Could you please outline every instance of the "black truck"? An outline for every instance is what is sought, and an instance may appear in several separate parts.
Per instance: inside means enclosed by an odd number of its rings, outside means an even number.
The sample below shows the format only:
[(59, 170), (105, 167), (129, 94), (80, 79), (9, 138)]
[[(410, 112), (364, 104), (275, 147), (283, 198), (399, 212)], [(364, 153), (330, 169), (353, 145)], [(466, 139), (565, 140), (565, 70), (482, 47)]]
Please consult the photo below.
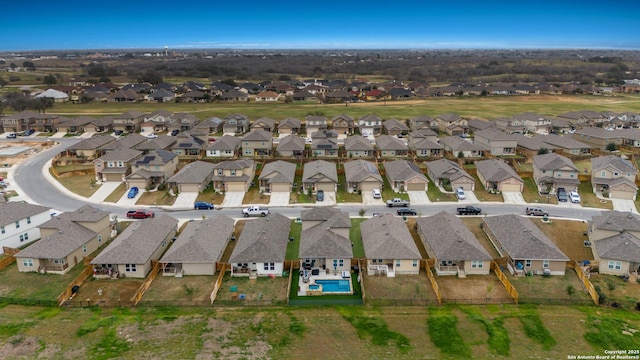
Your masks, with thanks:
[(481, 214), (481, 209), (477, 207), (473, 206), (468, 206), (464, 207), (458, 207), (457, 210), (457, 214), (460, 215), (477, 215)]

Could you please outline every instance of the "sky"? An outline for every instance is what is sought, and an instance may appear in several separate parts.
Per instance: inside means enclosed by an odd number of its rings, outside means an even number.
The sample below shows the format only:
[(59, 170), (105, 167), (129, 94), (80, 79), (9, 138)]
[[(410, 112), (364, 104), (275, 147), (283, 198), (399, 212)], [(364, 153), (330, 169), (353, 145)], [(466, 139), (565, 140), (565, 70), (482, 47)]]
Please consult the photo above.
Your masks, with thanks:
[(197, 49), (201, 48), (270, 49), (486, 49), (547, 48), (640, 49), (640, 0), (581, 1), (550, 0), (474, 1), (461, 0), (349, 1), (327, 0), (306, 2), (286, 0), (267, 2), (211, 0), (197, 1), (127, 1), (117, 0), (96, 2), (71, 0), (61, 2), (34, 0), (28, 2), (12, 1), (4, 2), (0, 8), (3, 14), (0, 24), (0, 51), (108, 49)]

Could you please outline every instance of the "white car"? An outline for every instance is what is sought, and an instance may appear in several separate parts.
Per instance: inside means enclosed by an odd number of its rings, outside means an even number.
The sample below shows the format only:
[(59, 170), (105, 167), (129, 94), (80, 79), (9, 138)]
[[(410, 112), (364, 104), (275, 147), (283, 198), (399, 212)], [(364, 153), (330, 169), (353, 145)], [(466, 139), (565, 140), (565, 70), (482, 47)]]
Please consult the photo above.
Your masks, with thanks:
[(153, 133), (149, 133), (151, 134), (147, 134), (146, 137), (146, 138), (151, 139), (159, 138), (157, 137), (159, 136)]
[(466, 199), (466, 196), (463, 188), (461, 187), (459, 188), (457, 188), (455, 192), (456, 195), (459, 200), (463, 200)]
[(372, 195), (374, 199), (380, 199), (381, 197), (381, 193), (380, 189), (373, 189), (372, 191)]
[(573, 203), (579, 203), (581, 202), (579, 193), (578, 192), (574, 190), (575, 191), (570, 191), (569, 196), (570, 201)]

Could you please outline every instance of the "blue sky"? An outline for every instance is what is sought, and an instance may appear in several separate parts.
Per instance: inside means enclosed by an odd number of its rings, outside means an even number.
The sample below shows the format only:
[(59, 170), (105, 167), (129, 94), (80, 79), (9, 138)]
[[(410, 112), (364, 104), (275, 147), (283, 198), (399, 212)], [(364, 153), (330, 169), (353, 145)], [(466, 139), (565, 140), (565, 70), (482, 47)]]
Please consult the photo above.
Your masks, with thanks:
[(523, 1), (519, 0), (486, 2), (461, 0), (385, 1), (339, 1), (305, 2), (285, 0), (274, 2), (208, 0), (192, 2), (159, 0), (144, 2), (134, 0), (97, 2), (70, 0), (62, 2), (36, 0), (29, 2), (10, 1), (0, 7), (4, 15), (0, 24), (0, 51), (63, 49), (118, 49), (135, 48), (160, 49), (167, 45), (170, 49), (191, 48), (332, 49), (552, 48), (607, 48), (640, 49), (640, 1)]

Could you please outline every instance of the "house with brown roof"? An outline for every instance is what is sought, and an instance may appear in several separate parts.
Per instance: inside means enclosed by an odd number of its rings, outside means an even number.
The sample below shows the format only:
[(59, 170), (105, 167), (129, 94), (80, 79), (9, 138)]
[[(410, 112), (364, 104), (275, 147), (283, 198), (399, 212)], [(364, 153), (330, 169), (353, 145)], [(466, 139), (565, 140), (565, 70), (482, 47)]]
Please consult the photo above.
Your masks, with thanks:
[(195, 115), (190, 113), (174, 113), (169, 117), (169, 121), (165, 128), (171, 133), (176, 130), (180, 132), (184, 132), (192, 130), (198, 123), (199, 121)]
[(406, 160), (396, 160), (384, 163), (385, 173), (389, 183), (395, 192), (420, 191), (426, 191), (428, 181), (426, 177), (414, 162)]
[(282, 276), (287, 246), (289, 242), (289, 236), (291, 224), (291, 219), (278, 213), (272, 213), (269, 216), (246, 222), (229, 260), (231, 264), (231, 276), (255, 278), (265, 276)]
[(129, 133), (134, 133), (140, 132), (141, 126), (145, 119), (145, 113), (135, 110), (131, 110), (122, 114), (113, 116), (113, 130), (120, 130)]
[(227, 116), (224, 120), (223, 131), (226, 134), (243, 134), (247, 132), (249, 128), (250, 124), (249, 118), (243, 114), (236, 113)]
[(145, 122), (141, 126), (142, 132), (160, 132), (166, 130), (168, 126), (171, 121), (171, 117), (173, 112), (167, 110), (161, 109), (154, 112), (147, 116)]
[(275, 192), (292, 192), (293, 184), (295, 178), (296, 164), (280, 160), (271, 162), (264, 165), (259, 176), (259, 186), (260, 192), (270, 193)]
[(61, 118), (60, 122), (57, 126), (57, 132), (65, 132), (69, 134), (75, 134), (79, 132), (83, 132), (86, 125), (94, 121), (95, 119), (91, 117), (83, 116), (73, 118)]
[(248, 133), (243, 137), (241, 142), (242, 152), (243, 156), (251, 157), (262, 156), (267, 156), (271, 155), (273, 148), (273, 140), (271, 131), (260, 130), (256, 130)]
[(522, 192), (524, 186), (524, 182), (520, 176), (506, 163), (497, 159), (489, 159), (475, 162), (477, 170), (477, 175), (481, 183), (487, 191), (491, 192), (495, 191), (504, 192)]
[(291, 134), (280, 139), (276, 148), (278, 156), (287, 157), (292, 157), (299, 158), (304, 155), (305, 145), (305, 139), (297, 135)]
[(126, 176), (131, 175), (131, 167), (142, 154), (141, 151), (124, 148), (125, 149), (111, 151), (93, 161), (94, 165), (94, 171), (97, 181), (115, 181), (120, 182), (125, 181)]
[(309, 115), (305, 117), (305, 130), (308, 137), (315, 132), (324, 130), (328, 129), (328, 121), (325, 116), (313, 115)]
[(113, 118), (110, 116), (103, 116), (105, 117), (98, 118), (89, 123), (84, 126), (84, 132), (102, 133), (104, 132), (109, 133), (113, 131)]
[(5, 132), (22, 132), (28, 129), (32, 129), (41, 132), (55, 132), (60, 121), (60, 117), (57, 115), (47, 114), (26, 110), (20, 112), (2, 117), (2, 126)]
[(159, 217), (133, 222), (108, 245), (91, 263), (94, 267), (94, 278), (115, 278), (119, 277), (136, 278), (145, 278), (152, 268), (152, 261), (158, 261), (176, 235), (179, 220), (165, 214)]
[(374, 189), (381, 189), (384, 183), (379, 171), (375, 163), (360, 159), (356, 160), (348, 161), (344, 163), (344, 169), (348, 192), (370, 192)]
[(100, 154), (99, 150), (105, 145), (116, 140), (113, 136), (106, 135), (104, 136), (94, 136), (90, 138), (84, 139), (77, 143), (70, 146), (65, 150), (67, 155), (75, 157), (84, 158), (90, 161), (95, 159)]
[(344, 146), (346, 154), (349, 159), (356, 158), (360, 158), (371, 157), (375, 155), (373, 146), (369, 140), (359, 135), (352, 135), (347, 137), (344, 141)]
[(251, 132), (259, 130), (262, 130), (267, 132), (272, 133), (276, 127), (276, 121), (273, 119), (265, 117), (261, 117), (255, 121), (250, 125), (250, 130)]
[(625, 129), (617, 130), (609, 130), (604, 128), (594, 127), (587, 127), (576, 130), (572, 135), (573, 139), (574, 139), (604, 151), (610, 144), (614, 144), (616, 148), (624, 144), (625, 136), (629, 130)]
[(331, 128), (339, 134), (351, 135), (354, 131), (355, 127), (355, 122), (354, 118), (348, 115), (344, 114), (340, 114), (335, 116), (331, 120)]
[(630, 161), (615, 155), (610, 155), (592, 158), (591, 180), (594, 192), (599, 192), (603, 194), (608, 193), (610, 198), (621, 199), (635, 200), (638, 188), (635, 182), (637, 171)]
[(440, 128), (438, 122), (435, 118), (425, 115), (417, 116), (410, 119), (409, 124), (411, 131), (430, 129), (428, 130), (436, 131)]
[(17, 259), (18, 271), (23, 272), (36, 272), (60, 274), (65, 274), (86, 257), (110, 240), (111, 229), (110, 216), (109, 212), (99, 210), (87, 205), (74, 211), (63, 213), (52, 218), (39, 226), (41, 235), (41, 239), (13, 256)]
[(396, 136), (401, 134), (404, 135), (408, 134), (409, 130), (408, 126), (396, 119), (388, 119), (382, 123), (383, 132), (388, 135)]
[(403, 157), (409, 155), (409, 149), (407, 145), (401, 140), (395, 137), (388, 135), (382, 135), (376, 138), (376, 148), (379, 152), (379, 157)]
[(469, 174), (457, 163), (447, 159), (440, 159), (434, 161), (426, 162), (427, 172), (430, 179), (437, 184), (444, 187), (445, 189), (449, 188), (449, 190), (462, 188), (466, 191), (475, 191), (475, 179)]
[(466, 133), (466, 130), (468, 126), (467, 120), (459, 115), (454, 113), (448, 113), (436, 116), (439, 126), (439, 131), (448, 134), (452, 136), (458, 136)]
[(495, 127), (511, 135), (516, 134), (523, 134), (527, 133), (527, 129), (525, 125), (523, 120), (511, 117), (509, 118), (502, 117), (494, 120)]
[(419, 274), (421, 255), (403, 219), (392, 215), (374, 216), (373, 217), (361, 223), (361, 235), (365, 253), (366, 261), (366, 270), (368, 275), (385, 275), (388, 277), (395, 277), (396, 275), (409, 274), (415, 275)]
[(457, 136), (451, 136), (445, 137), (439, 139), (440, 144), (442, 145), (444, 150), (450, 152), (454, 156), (459, 158), (461, 153), (463, 158), (473, 158), (482, 157), (484, 153), (484, 149), (477, 145), (471, 142)]
[(136, 133), (125, 136), (119, 137), (116, 141), (112, 142), (107, 142), (102, 146), (100, 148), (101, 153), (108, 153), (112, 151), (124, 149), (133, 149), (142, 143), (146, 142), (149, 139)]
[(233, 234), (235, 222), (232, 218), (222, 214), (217, 214), (205, 219), (188, 222), (176, 239), (160, 260), (163, 276), (170, 276), (181, 277), (185, 275), (214, 275), (216, 271), (216, 266), (221, 260), (223, 254)]
[(126, 182), (127, 188), (136, 187), (143, 189), (149, 187), (154, 188), (158, 185), (166, 182), (172, 176), (176, 173), (178, 162), (178, 156), (174, 153), (164, 150), (154, 150), (142, 156), (135, 161), (132, 166), (132, 173), (125, 178)]
[(467, 275), (488, 275), (490, 271), (490, 265), (492, 258), (487, 251), (460, 219), (451, 213), (442, 211), (430, 217), (419, 217), (416, 221), (416, 229), (430, 259), (434, 259), (434, 267), (437, 275), (456, 275), (461, 278)]
[(589, 241), (592, 243), (593, 254), (598, 263), (599, 273), (613, 275), (627, 275), (640, 272), (640, 215), (631, 212), (611, 211), (603, 211), (601, 215), (592, 217), (592, 219), (589, 223), (588, 234)]
[(315, 193), (318, 190), (322, 190), (326, 192), (335, 192), (337, 187), (338, 179), (336, 164), (334, 163), (323, 160), (317, 160), (305, 164), (304, 166), (302, 178), (302, 191)]
[(507, 269), (513, 276), (524, 276), (528, 274), (539, 275), (565, 275), (566, 266), (569, 259), (529, 218), (511, 214), (509, 215), (483, 217), (483, 228), (495, 248), (501, 257), (507, 257)]
[(289, 117), (279, 122), (277, 129), (278, 134), (282, 135), (295, 134), (299, 134), (301, 127), (301, 121), (298, 119)]
[(502, 155), (516, 155), (517, 140), (510, 135), (500, 130), (493, 128), (488, 128), (488, 129), (476, 131), (474, 135), (474, 144), (488, 151), (493, 155), (499, 156)]
[(351, 260), (353, 256), (352, 243), (349, 236), (351, 225), (349, 214), (336, 208), (324, 207), (301, 210), (302, 230), (298, 255), (303, 266), (312, 270), (314, 269), (337, 272), (350, 271), (351, 267)]
[(50, 208), (24, 202), (4, 202), (0, 204), (0, 247), (17, 248), (41, 238), (41, 233), (39, 226), (51, 219)]
[(206, 157), (225, 157), (232, 158), (237, 152), (240, 148), (241, 144), (241, 138), (230, 135), (225, 135), (217, 139), (206, 148)]
[(210, 117), (198, 123), (195, 127), (197, 129), (201, 129), (205, 130), (208, 134), (215, 134), (222, 131), (224, 122), (224, 120), (216, 117)]
[(167, 185), (175, 191), (173, 192), (200, 192), (204, 190), (211, 181), (213, 176), (213, 171), (216, 164), (203, 161), (194, 161), (181, 168), (178, 172), (167, 180)]
[(568, 191), (576, 189), (580, 185), (579, 176), (580, 170), (575, 166), (571, 160), (561, 155), (552, 153), (533, 156), (533, 177), (536, 185), (540, 193), (555, 194), (557, 188), (564, 188)]
[(217, 191), (223, 192), (234, 191), (248, 191), (255, 176), (256, 165), (252, 159), (242, 159), (241, 160), (229, 161), (225, 161), (214, 164), (213, 169), (213, 175), (211, 179), (213, 183), (213, 188)]
[(528, 132), (532, 133), (547, 134), (551, 131), (552, 127), (552, 119), (545, 116), (531, 112), (527, 112), (519, 114), (513, 116), (513, 119), (519, 120), (521, 122)]
[(134, 149), (137, 150), (142, 151), (145, 155), (153, 151), (160, 150), (171, 151), (172, 147), (176, 144), (178, 138), (171, 136), (163, 135), (153, 139), (150, 139), (135, 146)]
[(280, 99), (281, 95), (281, 94), (271, 91), (263, 91), (255, 95), (255, 101), (258, 102), (276, 102)]

